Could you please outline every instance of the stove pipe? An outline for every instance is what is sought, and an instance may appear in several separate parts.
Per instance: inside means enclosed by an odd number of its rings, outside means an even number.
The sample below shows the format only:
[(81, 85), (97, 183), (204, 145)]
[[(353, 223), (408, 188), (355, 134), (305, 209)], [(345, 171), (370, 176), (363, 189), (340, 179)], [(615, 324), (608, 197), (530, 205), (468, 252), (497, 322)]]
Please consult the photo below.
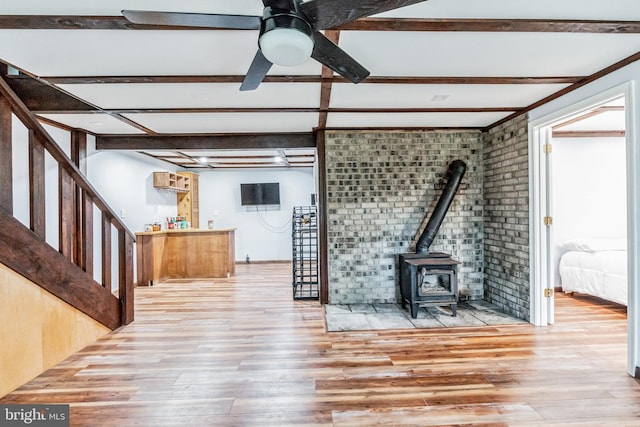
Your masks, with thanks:
[(448, 180), (442, 193), (427, 224), (416, 245), (416, 253), (425, 254), (429, 252), (429, 248), (432, 243), (460, 185), (462, 179), (466, 170), (466, 165), (464, 161), (460, 160), (455, 160), (449, 164), (447, 173)]

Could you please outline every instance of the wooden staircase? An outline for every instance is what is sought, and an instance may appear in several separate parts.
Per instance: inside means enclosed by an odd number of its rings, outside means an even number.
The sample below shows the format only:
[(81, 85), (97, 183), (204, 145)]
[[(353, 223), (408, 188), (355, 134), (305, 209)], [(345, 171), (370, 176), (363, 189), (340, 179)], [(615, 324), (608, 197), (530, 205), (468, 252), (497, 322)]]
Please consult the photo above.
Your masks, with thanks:
[[(0, 262), (112, 330), (129, 323), (134, 320), (133, 277), (133, 245), (136, 239), (87, 180), (84, 156), (86, 152), (86, 133), (71, 129), (71, 157), (67, 156), (7, 83), (0, 69)], [(16, 116), (28, 130), (29, 146), (28, 174), (29, 180), (29, 226), (14, 217), (14, 207), (12, 114)], [(45, 158), (53, 158), (57, 164), (58, 174), (57, 184), (58, 199), (58, 248), (47, 243), (45, 189), (46, 178)], [(94, 216), (101, 218), (101, 235), (94, 237)], [(94, 262), (94, 245), (101, 245), (101, 262)], [(117, 260), (112, 259), (112, 249), (117, 248)], [(112, 270), (117, 266), (117, 277), (114, 282)], [(99, 275), (94, 270), (96, 263), (102, 271)], [(93, 276), (102, 277), (99, 284)], [(112, 291), (113, 284), (117, 281), (118, 287)]]

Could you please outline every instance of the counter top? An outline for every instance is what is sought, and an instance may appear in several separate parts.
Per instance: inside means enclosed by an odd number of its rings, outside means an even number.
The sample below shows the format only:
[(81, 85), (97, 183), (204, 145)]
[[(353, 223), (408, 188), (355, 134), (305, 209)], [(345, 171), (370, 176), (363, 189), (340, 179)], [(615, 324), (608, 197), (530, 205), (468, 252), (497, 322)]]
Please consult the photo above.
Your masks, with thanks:
[(232, 232), (236, 230), (236, 228), (227, 228), (209, 229), (189, 228), (187, 229), (167, 229), (158, 231), (144, 232), (136, 232), (135, 235), (137, 236), (169, 234), (186, 233), (225, 233)]
[(151, 285), (166, 279), (203, 278), (223, 278), (235, 275), (235, 228), (205, 229), (191, 228), (189, 229), (169, 229), (152, 232), (144, 232), (136, 233), (137, 267), (137, 279), (140, 286)]

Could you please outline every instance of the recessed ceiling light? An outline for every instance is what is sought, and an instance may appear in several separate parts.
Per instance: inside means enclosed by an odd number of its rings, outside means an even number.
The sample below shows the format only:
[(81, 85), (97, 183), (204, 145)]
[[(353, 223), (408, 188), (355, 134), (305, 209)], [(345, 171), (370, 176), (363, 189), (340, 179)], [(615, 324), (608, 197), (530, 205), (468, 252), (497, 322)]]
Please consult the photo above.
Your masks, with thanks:
[(438, 102), (444, 101), (448, 99), (451, 96), (447, 94), (437, 94), (432, 97), (431, 101)]
[(283, 162), (283, 158), (280, 156), (275, 156), (274, 158), (274, 162), (278, 163), (282, 163)]
[(198, 158), (198, 161), (201, 163), (205, 163), (207, 162), (207, 158), (205, 157), (202, 157)]

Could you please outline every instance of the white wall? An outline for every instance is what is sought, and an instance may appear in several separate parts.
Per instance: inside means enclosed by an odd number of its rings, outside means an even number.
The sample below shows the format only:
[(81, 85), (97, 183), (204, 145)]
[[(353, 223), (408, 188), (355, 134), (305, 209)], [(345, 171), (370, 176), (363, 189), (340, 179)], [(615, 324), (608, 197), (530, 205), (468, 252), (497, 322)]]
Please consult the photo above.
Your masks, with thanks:
[[(157, 189), (153, 187), (153, 171), (175, 171), (176, 168), (171, 165), (137, 153), (110, 151), (95, 151), (95, 137), (87, 136), (87, 169), (88, 179), (100, 195), (132, 233), (144, 230), (144, 225), (155, 222), (162, 222), (167, 217), (177, 215), (176, 193), (166, 190)], [(118, 261), (117, 230), (112, 226), (112, 289), (118, 289)], [(94, 244), (95, 280), (100, 281), (101, 263), (101, 244)], [(97, 210), (94, 217), (94, 240), (99, 241), (101, 234), (101, 217)], [(134, 265), (134, 281), (137, 276), (137, 266)]]
[[(12, 114), (13, 170), (14, 217), (20, 221), (26, 226), (30, 228), (29, 193), (29, 131), (16, 116)], [(59, 210), (58, 191), (58, 164), (49, 153), (45, 151), (45, 209), (47, 214), (46, 219), (46, 242), (54, 248), (59, 251), (59, 229), (58, 214)], [(65, 154), (70, 155), (70, 133), (45, 125), (45, 129), (51, 134)]]
[(135, 233), (144, 230), (144, 225), (155, 222), (164, 222), (166, 217), (177, 216), (177, 197), (175, 192), (153, 187), (153, 171), (176, 171), (176, 167), (167, 163), (136, 153), (112, 151), (95, 151), (94, 137), (88, 137), (87, 162), (88, 179), (98, 192), (131, 231)]
[[(209, 219), (214, 219), (214, 228), (236, 228), (236, 260), (244, 261), (247, 254), (254, 261), (291, 260), (291, 215), (293, 206), (310, 205), (310, 194), (315, 192), (314, 170), (310, 169), (229, 170), (195, 171), (199, 174), (200, 228), (206, 228)], [(146, 223), (163, 222), (166, 217), (177, 215), (176, 192), (153, 188), (153, 171), (177, 171), (171, 165), (139, 154), (113, 151), (94, 151), (94, 138), (88, 137), (88, 170), (89, 180), (99, 193), (119, 216), (124, 209), (125, 215), (123, 221), (132, 232), (142, 231)], [(280, 209), (269, 208), (269, 210), (241, 207), (240, 202), (240, 183), (280, 182), (281, 204)]]
[(13, 140), (12, 153), (13, 157), (12, 162), (13, 196), (13, 216), (26, 226), (30, 228), (29, 194), (30, 190), (29, 185), (28, 171), (29, 147), (28, 130), (16, 116), (12, 114), (12, 142)]
[(556, 247), (554, 264), (556, 281), (555, 286), (560, 285), (560, 277), (557, 271), (558, 264), (562, 251), (562, 242), (570, 239), (587, 237), (626, 238), (626, 180), (625, 153), (626, 147), (624, 138), (559, 138), (553, 140), (552, 166), (553, 170), (553, 195), (554, 242)]
[[(310, 194), (315, 192), (313, 169), (279, 169), (275, 170), (232, 170), (203, 172), (199, 170), (200, 228), (206, 228), (209, 219), (214, 219), (214, 228), (236, 228), (236, 260), (244, 261), (247, 254), (253, 260), (291, 260), (291, 231), (290, 220), (293, 206), (310, 204)], [(175, 167), (140, 154), (112, 151), (95, 151), (92, 137), (88, 137), (88, 170), (89, 180), (99, 193), (119, 216), (124, 208), (125, 216), (122, 220), (133, 232), (142, 231), (146, 223), (163, 222), (166, 217), (177, 215), (176, 192), (153, 188), (153, 171), (176, 171)], [(256, 182), (280, 182), (281, 205), (279, 210), (248, 209), (240, 206), (240, 183), (251, 183)]]
[[(313, 169), (309, 169), (243, 170), (217, 170), (199, 173), (200, 199), (200, 227), (205, 228), (209, 219), (214, 219), (214, 228), (235, 228), (236, 261), (244, 261), (248, 254), (251, 261), (291, 260), (291, 219), (293, 206), (310, 206), (311, 193), (316, 192)], [(278, 182), (280, 186), (281, 205), (279, 210), (242, 207), (240, 203), (240, 183)]]
[(554, 240), (559, 241), (576, 237), (626, 237), (626, 189), (625, 142), (624, 138), (562, 138), (553, 140), (553, 198)]

